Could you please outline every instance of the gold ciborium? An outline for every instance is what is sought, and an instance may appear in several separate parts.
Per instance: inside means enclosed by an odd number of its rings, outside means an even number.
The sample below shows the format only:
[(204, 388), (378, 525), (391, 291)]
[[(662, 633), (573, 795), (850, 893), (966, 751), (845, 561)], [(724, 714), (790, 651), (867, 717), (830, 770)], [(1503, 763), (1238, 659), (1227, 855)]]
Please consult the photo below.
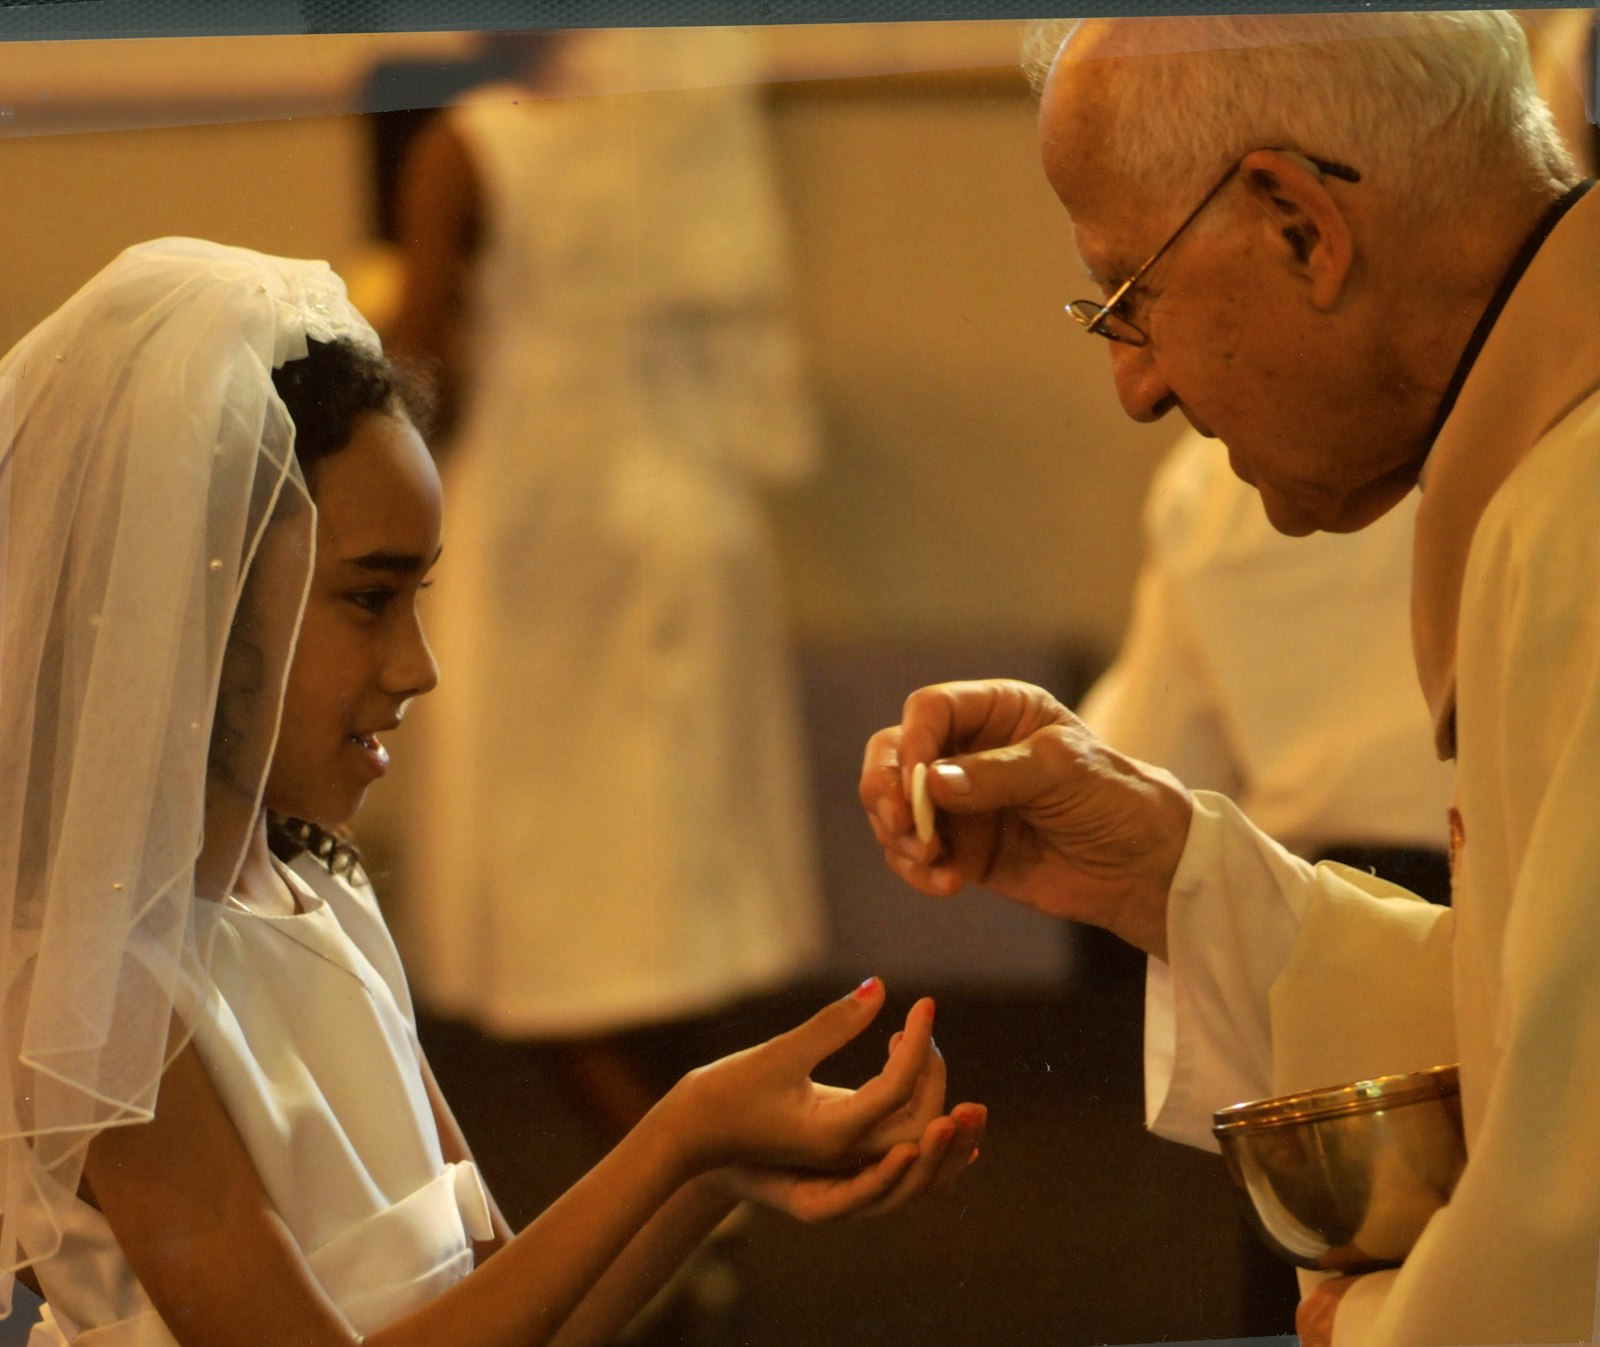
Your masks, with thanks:
[(1231, 1174), (1249, 1197), (1258, 1230), (1274, 1252), (1301, 1268), (1354, 1274), (1400, 1265), (1432, 1215), (1449, 1200), (1466, 1158), (1456, 1066), (1449, 1065), (1236, 1105), (1214, 1113), (1213, 1130)]

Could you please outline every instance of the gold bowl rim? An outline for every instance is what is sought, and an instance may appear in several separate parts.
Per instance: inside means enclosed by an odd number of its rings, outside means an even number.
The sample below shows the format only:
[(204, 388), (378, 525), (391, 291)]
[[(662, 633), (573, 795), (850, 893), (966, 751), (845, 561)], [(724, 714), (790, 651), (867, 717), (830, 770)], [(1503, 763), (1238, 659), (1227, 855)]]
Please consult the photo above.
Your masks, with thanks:
[(1458, 1065), (1448, 1064), (1411, 1072), (1383, 1076), (1234, 1105), (1214, 1112), (1212, 1132), (1220, 1139), (1243, 1132), (1373, 1112), (1421, 1101), (1446, 1099), (1459, 1095)]

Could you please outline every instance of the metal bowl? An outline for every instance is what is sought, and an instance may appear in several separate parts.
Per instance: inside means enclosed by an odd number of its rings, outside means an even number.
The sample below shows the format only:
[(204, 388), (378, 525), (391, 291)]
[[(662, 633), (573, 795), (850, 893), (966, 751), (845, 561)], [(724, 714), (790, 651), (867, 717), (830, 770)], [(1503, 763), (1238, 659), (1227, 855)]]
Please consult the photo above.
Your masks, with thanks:
[(1213, 1129), (1232, 1177), (1249, 1195), (1258, 1231), (1275, 1252), (1298, 1267), (1354, 1274), (1400, 1265), (1432, 1215), (1449, 1200), (1466, 1158), (1456, 1066), (1450, 1065), (1237, 1105), (1214, 1113)]

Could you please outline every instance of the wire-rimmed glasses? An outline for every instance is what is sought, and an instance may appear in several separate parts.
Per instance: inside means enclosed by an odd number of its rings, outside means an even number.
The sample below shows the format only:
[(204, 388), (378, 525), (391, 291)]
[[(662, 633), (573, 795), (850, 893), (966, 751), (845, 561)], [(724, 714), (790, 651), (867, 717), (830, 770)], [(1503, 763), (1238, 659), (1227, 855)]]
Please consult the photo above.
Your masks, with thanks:
[[(1246, 155), (1234, 162), (1160, 247), (1103, 301), (1075, 300), (1065, 306), (1067, 313), (1088, 332), (1106, 339), (1134, 346), (1145, 346), (1149, 340), (1148, 335), (1125, 315), (1135, 289), (1149, 271), (1238, 172)], [(1322, 175), (1353, 183), (1361, 181), (1360, 171), (1345, 165), (1288, 150), (1278, 150), (1309, 162)]]

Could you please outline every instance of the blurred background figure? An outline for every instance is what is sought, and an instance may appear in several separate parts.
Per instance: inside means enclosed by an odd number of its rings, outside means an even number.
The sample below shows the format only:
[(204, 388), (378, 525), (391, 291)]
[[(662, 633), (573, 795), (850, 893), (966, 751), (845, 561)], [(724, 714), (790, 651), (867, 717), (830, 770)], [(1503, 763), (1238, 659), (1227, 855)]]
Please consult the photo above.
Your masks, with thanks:
[[(1132, 756), (1165, 766), (1190, 787), (1224, 792), (1293, 851), (1310, 860), (1334, 859), (1375, 872), (1435, 902), (1449, 902), (1448, 823), (1453, 766), (1437, 759), (1425, 701), (1409, 676), (1411, 543), (1417, 493), (1360, 533), (1288, 537), (1273, 530), (1256, 490), (1236, 477), (1221, 443), (1192, 432), (1181, 439), (1155, 474), (1144, 512), (1145, 551), (1128, 631), (1114, 663), (1088, 693), (1078, 713), (1104, 739)], [(1246, 1227), (1240, 1206), (1241, 1327), (1250, 1334), (1278, 1334), (1292, 1321), (1300, 1293), (1293, 1273)], [(1114, 940), (1087, 928), (1080, 932), (1096, 959), (1128, 963)]]
[[(645, 1061), (623, 1035), (712, 1013), (789, 982), (812, 966), (824, 943), (801, 741), (777, 572), (759, 492), (800, 479), (812, 467), (816, 441), (788, 305), (783, 220), (743, 37), (724, 29), (653, 33), (646, 67), (634, 34), (611, 31), (493, 35), (486, 54), (508, 76), (470, 91), (417, 134), (400, 174), (397, 219), (404, 278), (388, 346), (438, 363), (447, 430), (439, 445), (452, 521), (431, 630), (450, 685), (416, 722), (429, 767), (404, 839), (408, 900), (403, 920), (417, 993), (426, 1007), (500, 1037), (551, 1042), (607, 1143), (642, 1114), (674, 1063)], [(520, 704), (566, 708), (558, 721), (522, 713)]]
[(1592, 8), (1514, 11), (1528, 37), (1531, 61), (1538, 87), (1582, 172), (1592, 176), (1600, 159), (1600, 130), (1594, 119), (1596, 94), (1600, 91), (1600, 72), (1596, 65), (1596, 11)]
[(1412, 666), (1409, 626), (1411, 526), (1418, 498), (1414, 495), (1361, 533), (1290, 538), (1272, 529), (1255, 490), (1234, 476), (1222, 444), (1192, 433), (1180, 441), (1154, 477), (1145, 511), (1145, 554), (1128, 631), (1114, 663), (1086, 697), (1079, 713), (1104, 738), (1130, 755), (1166, 766), (1190, 787), (1223, 792), (1294, 851), (1310, 860), (1333, 859), (1374, 871), (1435, 901), (1448, 902), (1447, 823), (1453, 769), (1437, 759), (1424, 699), (1404, 676)]

